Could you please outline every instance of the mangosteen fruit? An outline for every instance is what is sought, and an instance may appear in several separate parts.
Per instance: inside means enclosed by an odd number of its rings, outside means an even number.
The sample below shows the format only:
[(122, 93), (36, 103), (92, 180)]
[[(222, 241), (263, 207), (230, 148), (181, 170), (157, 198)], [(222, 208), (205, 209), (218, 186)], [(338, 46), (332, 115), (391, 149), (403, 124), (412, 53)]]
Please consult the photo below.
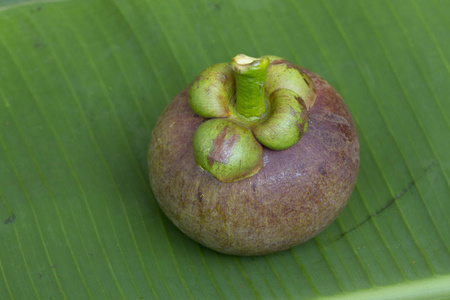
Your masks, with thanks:
[(291, 248), (315, 236), (333, 222), (346, 205), (356, 182), (359, 165), (359, 144), (355, 124), (342, 98), (326, 81), (316, 74), (276, 56), (271, 55), (255, 58), (240, 54), (227, 63), (215, 64), (202, 71), (192, 84), (183, 89), (166, 107), (159, 118), (152, 132), (148, 155), (150, 185), (159, 206), (168, 218), (183, 232), (198, 243), (222, 253), (237, 255), (263, 255)]

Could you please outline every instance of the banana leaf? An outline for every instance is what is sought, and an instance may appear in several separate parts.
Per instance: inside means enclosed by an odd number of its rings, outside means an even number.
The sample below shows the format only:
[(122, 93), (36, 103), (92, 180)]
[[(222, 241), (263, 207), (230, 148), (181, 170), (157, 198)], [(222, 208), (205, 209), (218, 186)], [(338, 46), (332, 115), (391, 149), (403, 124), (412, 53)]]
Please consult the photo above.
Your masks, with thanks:
[[(349, 299), (421, 299), (450, 298), (450, 100), (450, 1), (440, 0), (417, 1), (397, 0), (296, 1), (292, 0), (148, 0), (34, 1), (2, 0), (0, 7), (0, 299), (308, 299), (322, 297)], [(268, 54), (280, 56), (319, 74), (337, 89), (347, 104), (357, 125), (361, 148), (361, 164), (357, 183), (348, 205), (335, 222), (316, 237), (292, 249), (268, 256), (240, 257), (220, 254), (199, 245), (180, 232), (158, 208), (148, 182), (146, 154), (151, 131), (166, 104), (204, 68), (217, 62), (227, 62), (239, 52), (256, 57)]]

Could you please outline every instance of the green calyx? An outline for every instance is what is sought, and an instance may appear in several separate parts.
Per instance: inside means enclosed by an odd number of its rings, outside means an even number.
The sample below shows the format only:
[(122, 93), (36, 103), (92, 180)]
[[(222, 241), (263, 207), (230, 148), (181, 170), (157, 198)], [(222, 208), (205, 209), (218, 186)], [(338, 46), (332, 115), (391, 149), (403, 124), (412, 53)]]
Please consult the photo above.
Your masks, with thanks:
[(194, 135), (193, 141), (194, 149), (194, 156), (197, 164), (209, 172), (220, 181), (227, 182), (235, 181), (256, 174), (261, 168), (263, 163), (262, 158), (262, 147), (259, 142), (255, 139), (250, 130), (226, 119), (210, 119), (199, 126)]
[(283, 150), (292, 146), (300, 140), (306, 129), (309, 118), (308, 112), (304, 103), (296, 93), (290, 90), (284, 89), (280, 89), (273, 92), (270, 96), (271, 109), (269, 115), (263, 120), (252, 126), (253, 133), (262, 145), (273, 150)]
[(316, 96), (316, 90), (313, 82), (300, 68), (276, 56), (265, 56), (257, 59), (240, 54), (232, 59), (231, 63), (223, 63), (214, 65), (202, 71), (190, 87), (189, 94), (189, 103), (193, 111), (200, 116), (209, 119), (198, 127), (193, 137), (194, 156), (196, 164), (210, 173), (219, 180), (225, 182), (235, 181), (257, 174), (262, 167), (262, 158), (263, 146), (273, 150), (281, 150), (289, 148), (297, 143), (305, 132), (309, 119), (308, 111), (314, 103)]

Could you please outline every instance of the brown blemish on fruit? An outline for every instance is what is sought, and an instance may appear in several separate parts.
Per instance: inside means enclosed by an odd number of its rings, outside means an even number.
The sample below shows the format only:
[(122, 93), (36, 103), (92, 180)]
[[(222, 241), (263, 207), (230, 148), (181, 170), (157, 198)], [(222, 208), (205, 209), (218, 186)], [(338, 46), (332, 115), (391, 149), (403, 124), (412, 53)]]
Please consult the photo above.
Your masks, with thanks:
[(275, 60), (270, 63), (272, 65), (276, 65), (286, 63), (286, 60), (282, 59), (277, 59), (279, 60)]
[(208, 156), (208, 163), (212, 166), (215, 162), (219, 162), (223, 164), (227, 165), (232, 154), (232, 150), (239, 139), (239, 134), (234, 133), (227, 139), (225, 139), (228, 132), (228, 124), (219, 134), (213, 142), (213, 148)]
[(353, 135), (348, 125), (340, 123), (338, 126), (339, 130), (343, 133), (348, 141), (351, 142), (353, 141)]
[(302, 123), (297, 123), (297, 128), (299, 136), (300, 139), (303, 136), (304, 132), (304, 124)]
[(286, 63), (286, 68), (288, 69), (295, 68), (295, 66), (289, 63)]
[[(304, 132), (305, 121), (307, 121), (307, 117), (303, 111), (300, 113), (301, 112), (296, 112), (290, 105), (290, 112), (288, 113), (294, 117), (300, 117), (300, 122), (297, 122), (296, 127), (300, 138), (303, 136)], [(300, 97), (295, 97), (297, 100), (298, 101), (300, 99), (302, 101)]]
[(198, 198), (199, 202), (202, 202), (204, 195), (200, 190), (198, 193)]
[(304, 101), (300, 96), (296, 96), (295, 98), (300, 104), (304, 103)]
[(278, 65), (282, 64), (286, 65), (287, 70), (288, 69), (294, 68), (298, 69), (294, 65), (287, 61), (283, 59), (278, 59), (280, 60), (275, 60), (270, 63), (270, 65)]
[(327, 173), (324, 167), (322, 166), (321, 165), (318, 169), (318, 171), (321, 175), (325, 176)]
[(226, 74), (222, 74), (221, 79), (221, 81), (224, 85), (228, 80), (228, 76)]
[(195, 79), (194, 82), (198, 82), (198, 81), (202, 80), (203, 76), (202, 75), (198, 75)]

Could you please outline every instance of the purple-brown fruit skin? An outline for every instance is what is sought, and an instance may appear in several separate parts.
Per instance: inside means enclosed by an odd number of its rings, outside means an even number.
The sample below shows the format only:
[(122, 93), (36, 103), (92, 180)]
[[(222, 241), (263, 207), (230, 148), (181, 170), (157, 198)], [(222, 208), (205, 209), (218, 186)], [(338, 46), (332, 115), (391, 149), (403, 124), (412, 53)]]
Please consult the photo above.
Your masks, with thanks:
[[(189, 86), (180, 92), (167, 106), (158, 120), (152, 134), (148, 156), (150, 184), (158, 204), (169, 219), (186, 235), (201, 244), (222, 253), (238, 255), (264, 255), (291, 248), (312, 238), (332, 223), (346, 205), (354, 187), (359, 167), (359, 144), (355, 124), (342, 98), (327, 82), (317, 75), (300, 67), (293, 65), (291, 66), (306, 73), (314, 81), (317, 91), (316, 102), (309, 112), (309, 125), (304, 135), (297, 144), (285, 150), (275, 151), (263, 147), (264, 166), (257, 174), (248, 178), (230, 183), (221, 182), (195, 164), (194, 159), (192, 140), (195, 130), (206, 119), (198, 116), (191, 109), (188, 102)], [(273, 64), (286, 61), (274, 61)]]

